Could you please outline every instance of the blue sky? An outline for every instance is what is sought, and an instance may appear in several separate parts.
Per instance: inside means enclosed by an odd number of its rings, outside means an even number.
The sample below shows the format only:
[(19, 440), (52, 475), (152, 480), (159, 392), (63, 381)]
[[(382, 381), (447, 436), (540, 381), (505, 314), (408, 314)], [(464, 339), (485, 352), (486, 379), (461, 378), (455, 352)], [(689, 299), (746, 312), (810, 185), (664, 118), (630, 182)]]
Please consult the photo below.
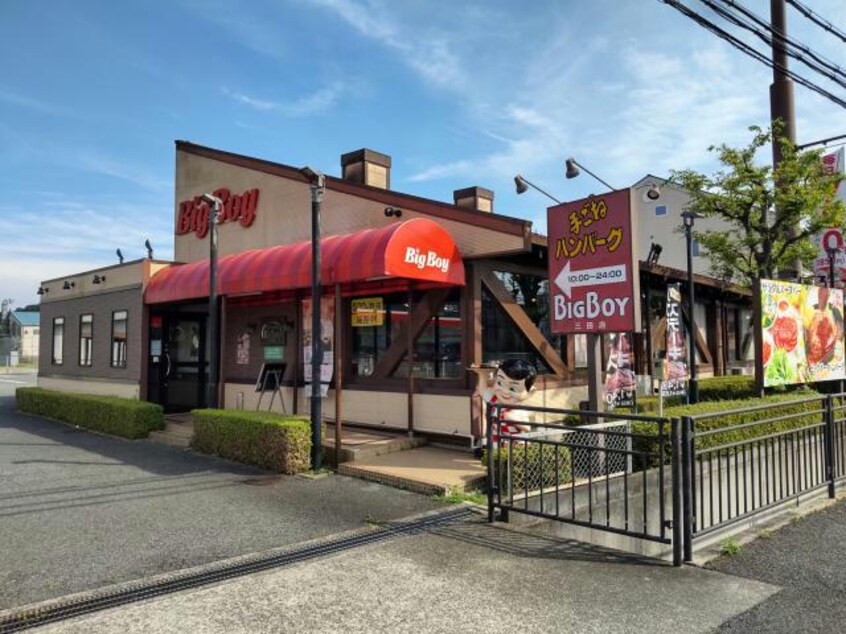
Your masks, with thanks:
[[(628, 186), (647, 173), (663, 175), (675, 168), (713, 169), (708, 146), (722, 142), (743, 143), (749, 124), (767, 124), (770, 70), (744, 56), (657, 0), (601, 0), (460, 2), (453, 0), (63, 0), (1, 0), (0, 13), (0, 190), (0, 297), (14, 298), (16, 306), (35, 301), (38, 281), (113, 263), (118, 246), (130, 260), (144, 255), (143, 242), (149, 236), (159, 257), (171, 257), (175, 138), (294, 165), (309, 164), (339, 176), (339, 155), (365, 146), (393, 156), (392, 187), (400, 191), (451, 202), (452, 190), (477, 184), (496, 191), (496, 212), (532, 220), (543, 233), (546, 200), (531, 191), (517, 198), (512, 179), (517, 172), (564, 199), (576, 199), (602, 188), (586, 175), (571, 181), (563, 179), (563, 160), (571, 155), (615, 186)], [(846, 110), (802, 88), (795, 88), (799, 142), (846, 133)], [(790, 34), (845, 67), (846, 45), (789, 10)], [(846, 4), (839, 0), (806, 0), (821, 16), (846, 29)], [(792, 67), (843, 97), (845, 92), (792, 61)], [(769, 0), (744, 0), (743, 5), (767, 17)], [(685, 1), (699, 12), (709, 13), (697, 0)]]

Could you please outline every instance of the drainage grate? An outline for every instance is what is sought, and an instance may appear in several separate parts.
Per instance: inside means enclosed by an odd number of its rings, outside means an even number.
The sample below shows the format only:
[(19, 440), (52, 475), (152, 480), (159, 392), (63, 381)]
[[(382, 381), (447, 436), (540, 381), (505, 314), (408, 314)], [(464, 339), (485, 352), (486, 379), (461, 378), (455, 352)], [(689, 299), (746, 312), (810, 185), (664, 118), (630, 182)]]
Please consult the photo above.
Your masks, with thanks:
[(260, 556), (253, 559), (231, 563), (223, 562), (206, 566), (200, 571), (177, 572), (149, 581), (128, 582), (117, 589), (106, 589), (48, 602), (41, 605), (21, 608), (0, 616), (0, 634), (5, 634), (143, 600), (198, 587), (266, 570), (285, 566), (388, 540), (400, 536), (420, 532), (463, 520), (476, 513), (472, 507), (461, 507), (456, 509), (425, 516), (417, 519), (385, 525), (375, 530), (340, 538), (330, 538), (322, 542), (276, 554)]

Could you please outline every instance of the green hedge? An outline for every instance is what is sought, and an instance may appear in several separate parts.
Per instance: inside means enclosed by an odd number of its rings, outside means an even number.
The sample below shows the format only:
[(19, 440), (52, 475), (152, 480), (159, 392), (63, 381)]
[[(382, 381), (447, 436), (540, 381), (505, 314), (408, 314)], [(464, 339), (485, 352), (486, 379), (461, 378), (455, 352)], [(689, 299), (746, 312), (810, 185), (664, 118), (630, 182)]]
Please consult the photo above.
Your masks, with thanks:
[(192, 446), (197, 451), (216, 455), (239, 462), (287, 474), (303, 472), (309, 470), (311, 448), (310, 427), (308, 419), (300, 417), (285, 417), (271, 413), (234, 410), (205, 409), (192, 411), (194, 431)]
[(148, 402), (115, 397), (59, 392), (32, 387), (17, 388), (16, 395), (17, 406), (20, 411), (54, 419), (108, 434), (130, 438), (144, 438), (152, 431), (164, 428), (163, 410), (161, 406)]
[[(782, 394), (771, 394), (764, 397), (735, 400), (703, 402), (693, 405), (681, 405), (665, 408), (663, 416), (670, 418), (727, 412), (733, 410), (769, 405), (772, 406), (762, 410), (723, 415), (695, 422), (695, 432), (700, 432), (731, 427), (743, 424), (796, 414), (797, 416), (785, 420), (757, 425), (744, 429), (728, 431), (696, 439), (696, 449), (700, 450), (750, 439), (818, 423), (823, 420), (820, 410), (824, 405), (821, 401), (787, 404), (791, 402), (808, 398), (821, 397), (816, 391), (805, 390), (801, 392)], [(656, 438), (652, 437), (648, 439), (635, 439), (633, 444), (636, 450), (646, 450), (658, 452), (658, 443)], [(632, 432), (653, 436), (657, 427), (653, 424), (644, 422), (632, 421)], [(669, 453), (669, 440), (666, 447)]]
[[(570, 481), (571, 471), (571, 455), (568, 447), (558, 446), (558, 469), (556, 473), (556, 447), (548, 444), (528, 443), (515, 442), (511, 450), (511, 476), (513, 491), (516, 495), (526, 490), (527, 483), (529, 491), (556, 486)], [(494, 455), (495, 469), (500, 475), (500, 490), (506, 495), (507, 487), (508, 444), (498, 448)], [(485, 449), (481, 461), (483, 466), (488, 467), (488, 455)]]
[[(725, 401), (756, 398), (754, 377), (743, 375), (738, 376), (722, 376), (699, 379), (699, 402)], [(655, 396), (639, 397), (637, 399), (637, 410), (642, 413), (657, 413), (659, 397)], [(668, 397), (664, 399), (664, 408), (684, 405), (685, 397), (681, 397)]]

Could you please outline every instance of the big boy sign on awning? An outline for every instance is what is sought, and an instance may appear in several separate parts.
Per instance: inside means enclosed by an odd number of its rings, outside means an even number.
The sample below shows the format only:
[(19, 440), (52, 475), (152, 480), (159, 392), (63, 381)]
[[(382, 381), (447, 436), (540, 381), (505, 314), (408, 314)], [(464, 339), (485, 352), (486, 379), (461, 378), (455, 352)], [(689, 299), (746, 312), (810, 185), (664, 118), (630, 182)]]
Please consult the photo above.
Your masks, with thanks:
[(634, 229), (630, 191), (625, 189), (548, 208), (550, 302), (551, 329), (553, 333), (594, 333), (639, 331), (639, 279), (633, 233)]

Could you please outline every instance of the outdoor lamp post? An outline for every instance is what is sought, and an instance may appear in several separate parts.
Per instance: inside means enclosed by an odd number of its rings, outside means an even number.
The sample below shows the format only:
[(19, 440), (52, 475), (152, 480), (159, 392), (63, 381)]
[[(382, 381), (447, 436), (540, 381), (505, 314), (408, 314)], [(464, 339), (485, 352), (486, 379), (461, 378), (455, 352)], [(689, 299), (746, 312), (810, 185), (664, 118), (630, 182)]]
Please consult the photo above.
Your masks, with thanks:
[[(602, 371), (601, 356), (602, 336), (594, 333), (587, 333), (588, 379), (588, 404), (590, 411), (599, 412), (601, 407), (601, 399)], [(569, 180), (578, 177), (582, 170), (613, 192), (615, 188), (575, 160), (570, 156), (565, 162), (566, 169), (565, 176)]]
[(615, 192), (615, 188), (575, 160), (575, 159), (571, 157), (566, 159), (565, 164), (566, 168), (565, 175), (566, 179), (573, 179), (580, 175), (581, 170), (583, 170), (610, 190)]
[[(312, 243), (312, 274), (311, 295), (312, 305), (311, 338), (311, 424), (312, 451), (311, 460), (313, 471), (322, 468), (322, 412), (320, 372), (322, 359), (320, 307), (321, 295), (320, 273), (321, 267), (320, 254), (320, 212), (325, 190), (325, 177), (323, 173), (309, 167), (304, 167), (299, 171), (309, 181), (311, 194)], [(341, 318), (336, 314), (336, 319)]]
[[(218, 251), (218, 231), (219, 217), (224, 202), (218, 197), (205, 192), (200, 198), (209, 207), (209, 234), (210, 238), (209, 247), (209, 312), (208, 333), (210, 357), (208, 377), (206, 389), (206, 407), (215, 409), (218, 405), (217, 392), (217, 386), (219, 378), (219, 364), (218, 301), (216, 284)], [(152, 249), (148, 247), (149, 257), (152, 257)]]
[(524, 178), (522, 175), (518, 174), (514, 178), (516, 193), (519, 195), (525, 193), (531, 187), (552, 200), (557, 204), (561, 204), (561, 201), (550, 194), (546, 191)]
[(682, 212), (682, 216), (686, 240), (687, 264), (687, 279), (688, 283), (687, 304), (690, 327), (689, 348), (689, 369), (690, 377), (689, 382), (688, 399), (690, 404), (698, 404), (698, 384), (695, 351), (696, 325), (694, 313), (695, 300), (694, 291), (692, 256), (692, 232), (695, 219), (703, 216), (691, 211), (687, 210)]

